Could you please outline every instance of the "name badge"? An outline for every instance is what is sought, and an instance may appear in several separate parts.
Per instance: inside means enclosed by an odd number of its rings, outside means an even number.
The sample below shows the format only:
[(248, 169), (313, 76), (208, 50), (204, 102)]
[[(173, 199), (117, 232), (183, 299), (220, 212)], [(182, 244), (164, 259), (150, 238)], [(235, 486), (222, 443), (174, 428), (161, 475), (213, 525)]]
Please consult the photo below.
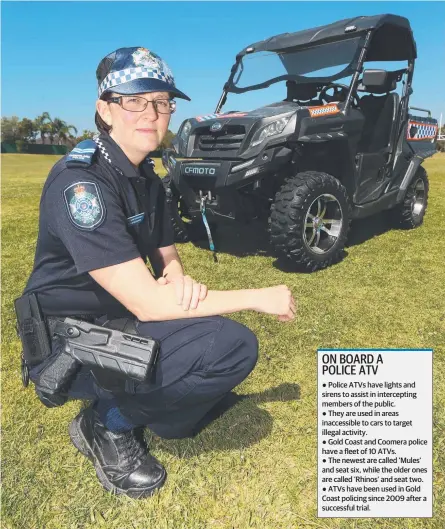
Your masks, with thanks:
[(130, 226), (141, 223), (144, 219), (145, 215), (145, 212), (143, 212), (128, 218), (127, 219), (127, 225)]

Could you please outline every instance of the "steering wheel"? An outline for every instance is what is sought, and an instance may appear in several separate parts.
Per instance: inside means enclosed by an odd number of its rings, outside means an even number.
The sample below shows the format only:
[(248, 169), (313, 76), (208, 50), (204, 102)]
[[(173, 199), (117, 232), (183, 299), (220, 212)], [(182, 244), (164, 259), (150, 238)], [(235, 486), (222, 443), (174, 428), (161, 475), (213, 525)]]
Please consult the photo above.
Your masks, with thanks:
[[(349, 90), (349, 86), (339, 83), (330, 83), (322, 89), (320, 93), (318, 98), (321, 104), (328, 103), (339, 102), (343, 102), (346, 100)], [(359, 98), (355, 89), (352, 94), (352, 102), (355, 107), (359, 108)], [(333, 88), (333, 95), (328, 95), (327, 91)]]

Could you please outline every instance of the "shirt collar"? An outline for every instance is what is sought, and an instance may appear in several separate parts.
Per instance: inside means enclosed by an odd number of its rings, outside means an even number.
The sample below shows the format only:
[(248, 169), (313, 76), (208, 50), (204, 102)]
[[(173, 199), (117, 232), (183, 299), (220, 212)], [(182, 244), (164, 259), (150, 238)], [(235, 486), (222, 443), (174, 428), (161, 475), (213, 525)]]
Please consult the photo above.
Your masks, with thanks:
[(147, 165), (152, 166), (152, 161), (148, 157), (139, 164), (139, 170), (135, 168), (121, 148), (113, 139), (109, 134), (103, 133), (99, 135), (98, 139), (102, 144), (107, 152), (111, 161), (111, 164), (122, 171), (124, 175), (130, 178), (139, 178), (146, 175), (147, 171)]

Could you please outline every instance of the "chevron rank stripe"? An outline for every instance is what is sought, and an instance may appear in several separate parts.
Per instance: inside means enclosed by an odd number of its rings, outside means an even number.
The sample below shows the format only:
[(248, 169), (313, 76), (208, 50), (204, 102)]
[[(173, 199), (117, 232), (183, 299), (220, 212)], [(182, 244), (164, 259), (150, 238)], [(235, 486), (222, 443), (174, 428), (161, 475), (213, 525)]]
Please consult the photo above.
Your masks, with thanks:
[(309, 112), (311, 117), (322, 117), (326, 115), (329, 115), (339, 113), (340, 111), (337, 105), (338, 104), (329, 104), (327, 105), (311, 107), (308, 107)]
[(91, 165), (93, 162), (93, 158), (97, 148), (95, 144), (91, 140), (87, 139), (82, 141), (73, 148), (67, 156), (66, 160), (68, 167), (72, 164), (75, 165), (79, 164), (86, 165)]
[[(413, 121), (409, 121), (407, 128), (407, 141), (420, 141), (431, 140), (435, 138), (437, 134), (438, 130), (438, 125)], [(413, 126), (418, 128), (416, 133), (412, 138), (410, 135), (410, 130)]]

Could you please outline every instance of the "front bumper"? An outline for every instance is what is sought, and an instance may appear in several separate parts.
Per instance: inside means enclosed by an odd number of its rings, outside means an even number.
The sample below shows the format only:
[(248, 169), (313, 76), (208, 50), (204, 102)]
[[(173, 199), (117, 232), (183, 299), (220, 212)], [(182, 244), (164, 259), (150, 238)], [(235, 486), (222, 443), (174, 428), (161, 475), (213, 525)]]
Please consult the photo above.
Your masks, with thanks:
[(173, 185), (184, 201), (191, 214), (198, 212), (202, 195), (208, 197), (208, 206), (217, 214), (228, 216), (232, 208), (229, 202), (234, 200), (234, 194), (238, 189), (253, 185), (260, 180), (279, 171), (285, 163), (290, 161), (292, 153), (290, 149), (280, 146), (267, 149), (254, 158), (247, 160), (231, 160), (177, 159), (174, 151), (170, 150), (164, 154), (164, 163), (170, 175)]
[(220, 215), (225, 217), (234, 218), (234, 213), (228, 208), (223, 206), (224, 201), (221, 197), (226, 189), (226, 184), (235, 161), (219, 161), (205, 162), (201, 160), (178, 160), (170, 153), (167, 162), (167, 168), (170, 175), (173, 188), (176, 193), (180, 195), (186, 206), (189, 213), (192, 217), (196, 217), (200, 216), (200, 207), (202, 198), (206, 197), (206, 205), (207, 215), (211, 217)]

